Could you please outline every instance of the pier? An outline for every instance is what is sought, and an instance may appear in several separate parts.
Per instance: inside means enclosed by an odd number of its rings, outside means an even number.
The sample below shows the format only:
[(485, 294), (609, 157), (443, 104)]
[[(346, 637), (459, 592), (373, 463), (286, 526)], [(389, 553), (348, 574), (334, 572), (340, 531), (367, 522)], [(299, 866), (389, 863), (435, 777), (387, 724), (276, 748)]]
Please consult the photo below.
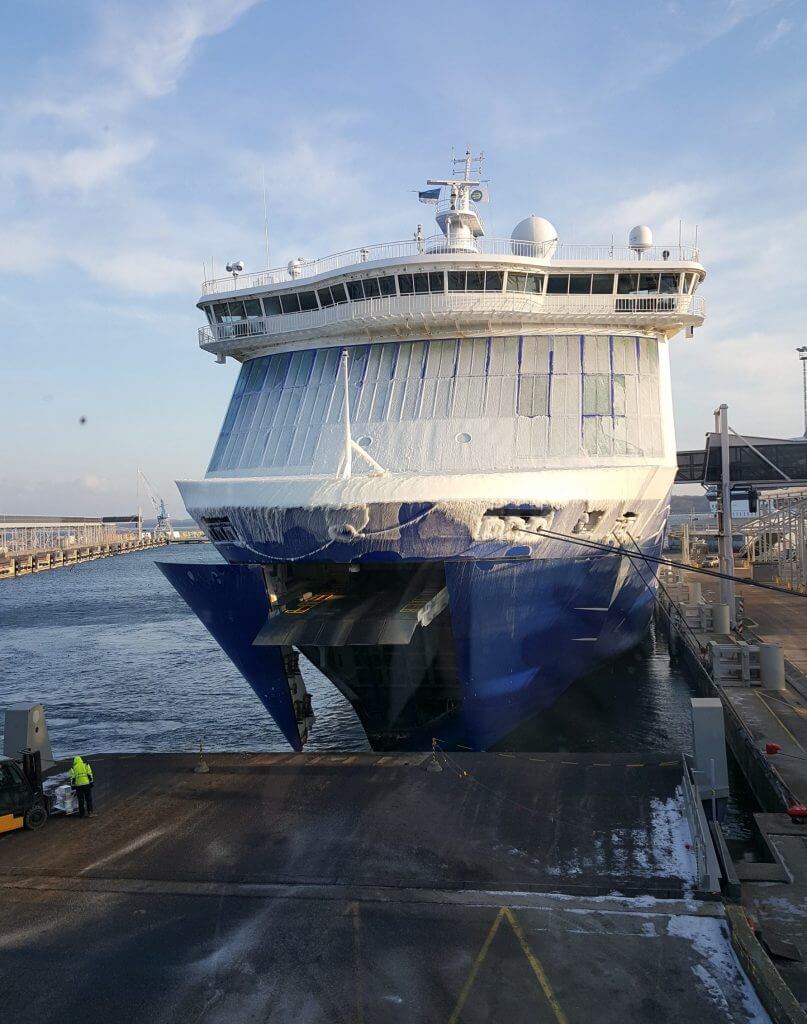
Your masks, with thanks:
[(208, 539), (198, 530), (173, 531), (169, 533), (144, 530), (141, 515), (89, 517), (0, 516), (0, 579), (7, 579), (73, 565), (92, 560), (175, 543), (203, 543)]
[[(95, 755), (97, 818), (52, 820), (44, 830), (0, 839), (0, 965), (6, 1014), (49, 1022), (168, 1021), (446, 1021), (642, 1022), (649, 1020), (768, 1021), (735, 951), (734, 923), (715, 894), (701, 891), (698, 863), (683, 809), (680, 756), (441, 754), (431, 755), (207, 755), (208, 773), (196, 774), (193, 755)], [(75, 948), (81, 948), (82, 969), (75, 970)]]

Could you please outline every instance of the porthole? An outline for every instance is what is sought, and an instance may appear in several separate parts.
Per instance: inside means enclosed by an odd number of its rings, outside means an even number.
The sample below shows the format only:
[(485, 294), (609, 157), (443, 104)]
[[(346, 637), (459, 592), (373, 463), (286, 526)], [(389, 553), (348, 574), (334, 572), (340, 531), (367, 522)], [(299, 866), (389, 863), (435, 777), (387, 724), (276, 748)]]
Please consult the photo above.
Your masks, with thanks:
[(459, 443), (464, 444), (470, 443), (472, 438), (470, 434), (466, 432), (460, 432), (455, 436), (455, 440)]
[(357, 444), (364, 449), (369, 448), (373, 440), (371, 436), (364, 435), (357, 439)]

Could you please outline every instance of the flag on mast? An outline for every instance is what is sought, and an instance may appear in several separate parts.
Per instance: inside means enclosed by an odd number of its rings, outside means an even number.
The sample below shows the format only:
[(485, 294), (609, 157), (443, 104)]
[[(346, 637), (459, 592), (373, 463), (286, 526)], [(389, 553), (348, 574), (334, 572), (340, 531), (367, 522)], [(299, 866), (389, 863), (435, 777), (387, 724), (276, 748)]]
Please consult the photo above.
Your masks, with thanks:
[(440, 188), (436, 188), (417, 192), (419, 201), (425, 204), (437, 204), (440, 196)]

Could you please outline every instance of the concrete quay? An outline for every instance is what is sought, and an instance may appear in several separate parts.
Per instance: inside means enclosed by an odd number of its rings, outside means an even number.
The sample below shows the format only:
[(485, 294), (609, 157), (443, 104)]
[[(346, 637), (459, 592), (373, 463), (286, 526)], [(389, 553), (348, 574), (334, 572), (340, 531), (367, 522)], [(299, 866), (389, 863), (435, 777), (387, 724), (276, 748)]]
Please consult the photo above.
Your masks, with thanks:
[(207, 537), (193, 536), (168, 539), (136, 538), (124, 538), (111, 542), (4, 555), (0, 556), (0, 579), (7, 579), (73, 565), (106, 557), (178, 543), (184, 544), (207, 543)]
[[(745, 607), (742, 636), (681, 627), (681, 605), (671, 614), (670, 604), (662, 594), (659, 605), (676, 641), (677, 649), (695, 664), (703, 694), (720, 696), (724, 709), (728, 743), (763, 811), (754, 815), (756, 851), (742, 851), (726, 870), (735, 877), (740, 908), (759, 946), (793, 998), (788, 1019), (802, 1019), (807, 1005), (807, 825), (790, 819), (787, 809), (807, 803), (807, 600), (752, 587), (737, 586)], [(759, 678), (716, 678), (711, 643), (743, 651), (743, 645), (778, 644), (784, 652), (785, 677), (783, 686), (768, 689)], [(705, 603), (716, 604), (720, 599), (718, 582), (691, 572), (682, 572), (685, 585), (699, 584)], [(739, 659), (745, 658), (746, 677), (750, 651), (747, 647)]]
[(97, 755), (91, 758), (97, 779), (95, 819), (53, 818), (42, 831), (0, 837), (0, 982), (7, 1019), (96, 1022), (342, 1021), (553, 1022), (770, 1021), (735, 953), (734, 924), (719, 900), (698, 894), (696, 861), (682, 806), (680, 758), (671, 756), (438, 754), (439, 771), (428, 771), (431, 755), (207, 755), (210, 773), (195, 774), (193, 755)]

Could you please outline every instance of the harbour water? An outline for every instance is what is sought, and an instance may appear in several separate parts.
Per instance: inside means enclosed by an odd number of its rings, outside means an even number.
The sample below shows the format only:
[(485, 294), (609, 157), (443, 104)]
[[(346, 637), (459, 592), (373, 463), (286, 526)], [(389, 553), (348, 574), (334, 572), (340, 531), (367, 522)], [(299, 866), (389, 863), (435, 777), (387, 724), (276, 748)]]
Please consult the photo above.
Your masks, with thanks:
[[(202, 562), (219, 559), (212, 545), (180, 545), (128, 554), (4, 582), (0, 587), (0, 674), (4, 704), (28, 699), (44, 702), (56, 756), (92, 750), (110, 752), (195, 750), (201, 738), (208, 750), (286, 751), (287, 744), (245, 681), (155, 566), (157, 560)], [(528, 723), (502, 747), (550, 751), (640, 752), (692, 750), (689, 702), (696, 691), (683, 667), (671, 662), (664, 637), (652, 631), (638, 648), (571, 686), (552, 709)], [(317, 720), (307, 751), (369, 749), (352, 707), (313, 666), (301, 659)], [(741, 798), (732, 811), (736, 831), (743, 832), (746, 804)]]

